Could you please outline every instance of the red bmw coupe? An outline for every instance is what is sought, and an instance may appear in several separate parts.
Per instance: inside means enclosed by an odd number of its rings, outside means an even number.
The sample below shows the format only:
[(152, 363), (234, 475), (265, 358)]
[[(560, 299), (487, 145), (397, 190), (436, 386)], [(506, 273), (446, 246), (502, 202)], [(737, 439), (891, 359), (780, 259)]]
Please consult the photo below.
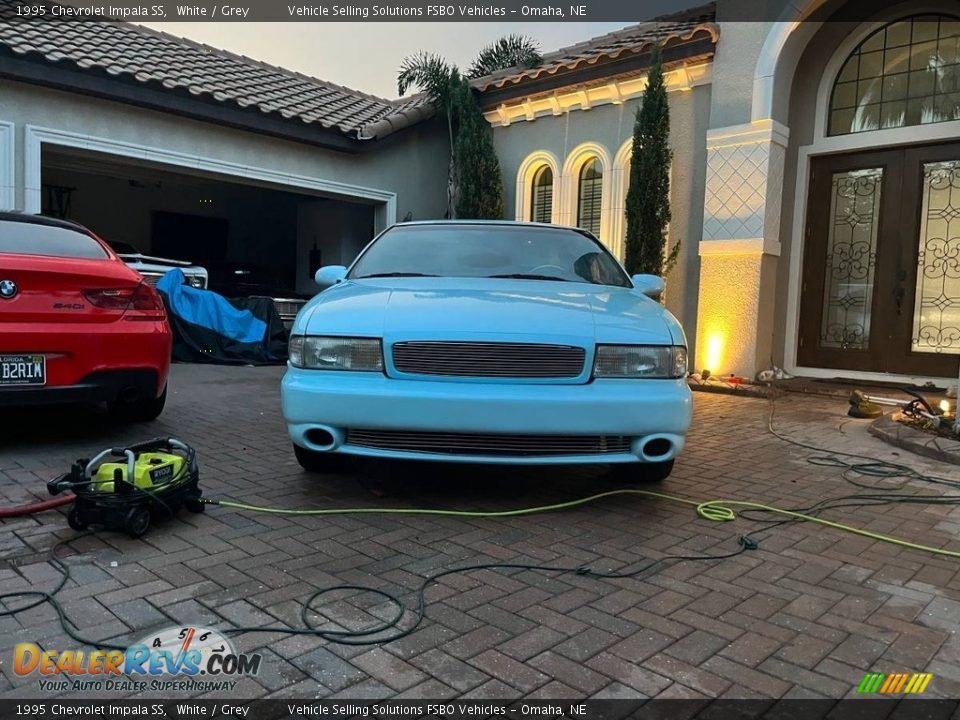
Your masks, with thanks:
[(0, 212), (0, 407), (70, 402), (106, 402), (111, 413), (125, 420), (142, 421), (155, 419), (164, 408), (172, 338), (163, 303), (155, 289), (117, 257), (107, 244), (79, 224), (35, 215)]

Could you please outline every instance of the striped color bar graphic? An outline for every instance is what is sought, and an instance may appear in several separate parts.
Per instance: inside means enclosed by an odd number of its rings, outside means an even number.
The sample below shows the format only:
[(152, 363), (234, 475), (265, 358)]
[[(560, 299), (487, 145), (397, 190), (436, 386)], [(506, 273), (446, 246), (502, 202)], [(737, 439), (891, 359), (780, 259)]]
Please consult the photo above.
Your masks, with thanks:
[(925, 691), (933, 676), (929, 673), (867, 673), (857, 688), (857, 693), (864, 694), (878, 693), (883, 694), (919, 694)]

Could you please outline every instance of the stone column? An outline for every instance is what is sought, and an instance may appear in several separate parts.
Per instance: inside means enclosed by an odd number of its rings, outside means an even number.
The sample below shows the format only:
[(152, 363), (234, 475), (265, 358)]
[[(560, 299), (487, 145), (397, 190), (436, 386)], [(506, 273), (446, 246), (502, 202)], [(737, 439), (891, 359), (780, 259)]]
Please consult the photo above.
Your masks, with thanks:
[(745, 124), (709, 130), (707, 140), (707, 165), (703, 237), (699, 249), (701, 263), (695, 362), (697, 371), (707, 368), (716, 375), (733, 373), (749, 377), (769, 365), (771, 359), (777, 260), (780, 253), (779, 233), (787, 128), (772, 119), (764, 119)]

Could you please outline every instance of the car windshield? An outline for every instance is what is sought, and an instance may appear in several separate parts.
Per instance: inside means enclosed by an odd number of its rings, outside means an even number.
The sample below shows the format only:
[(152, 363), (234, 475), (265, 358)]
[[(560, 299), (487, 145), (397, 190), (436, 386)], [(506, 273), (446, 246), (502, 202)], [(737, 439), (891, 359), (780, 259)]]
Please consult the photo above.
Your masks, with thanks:
[(8, 253), (76, 258), (99, 259), (110, 257), (105, 249), (92, 237), (83, 232), (66, 228), (29, 222), (0, 221), (0, 253)]
[(383, 234), (361, 255), (348, 274), (350, 278), (425, 276), (550, 280), (630, 287), (630, 280), (619, 265), (600, 243), (573, 229), (519, 225), (423, 224), (394, 227)]

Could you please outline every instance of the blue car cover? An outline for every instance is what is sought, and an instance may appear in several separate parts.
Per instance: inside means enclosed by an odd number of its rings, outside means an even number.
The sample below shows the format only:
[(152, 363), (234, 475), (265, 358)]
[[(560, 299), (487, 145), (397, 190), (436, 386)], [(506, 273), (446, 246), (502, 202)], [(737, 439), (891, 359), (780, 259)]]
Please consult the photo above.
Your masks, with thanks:
[(185, 276), (181, 270), (173, 269), (164, 274), (156, 286), (165, 304), (173, 334), (173, 360), (185, 362), (202, 362), (222, 364), (273, 364), (286, 362), (286, 334), (281, 320), (272, 302), (266, 298), (250, 298), (228, 299), (210, 290), (194, 288), (185, 284)]

